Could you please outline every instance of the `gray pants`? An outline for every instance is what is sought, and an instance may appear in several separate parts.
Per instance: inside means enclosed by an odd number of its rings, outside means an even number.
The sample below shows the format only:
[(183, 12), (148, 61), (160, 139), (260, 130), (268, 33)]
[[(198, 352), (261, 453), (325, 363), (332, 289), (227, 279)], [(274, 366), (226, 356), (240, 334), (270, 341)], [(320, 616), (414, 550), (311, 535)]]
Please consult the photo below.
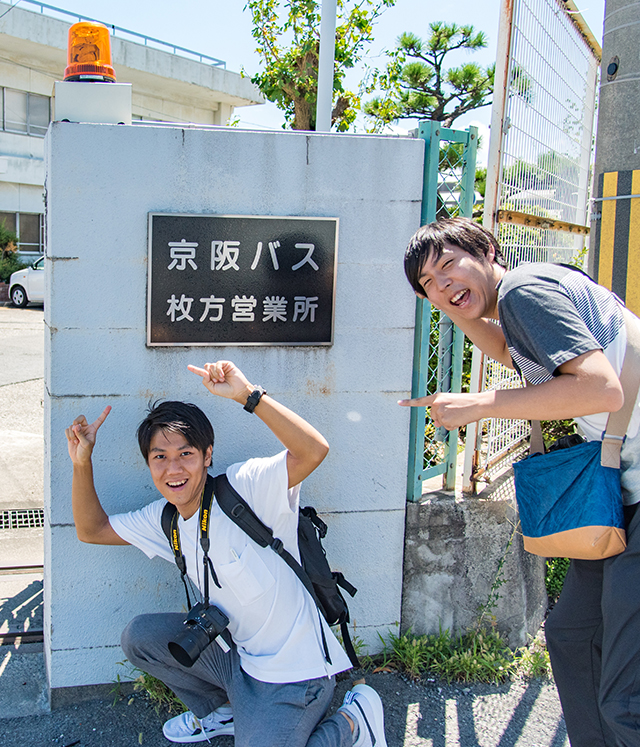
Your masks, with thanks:
[(640, 747), (640, 509), (637, 509), (627, 528), (627, 548), (622, 554), (602, 561), (572, 561), (558, 602), (550, 614), (546, 624), (547, 645), (572, 747)]
[(128, 660), (135, 666), (161, 680), (199, 717), (204, 717), (229, 700), (233, 708), (236, 747), (351, 747), (353, 741), (349, 723), (340, 713), (322, 721), (331, 702), (335, 686), (335, 679), (326, 677), (307, 681), (281, 684), (265, 683), (252, 678), (242, 670), (235, 646), (226, 654), (216, 642), (208, 646), (191, 668), (182, 667), (169, 653), (167, 646), (169, 640), (182, 625), (184, 614), (153, 614), (135, 617), (123, 631), (121, 643)]

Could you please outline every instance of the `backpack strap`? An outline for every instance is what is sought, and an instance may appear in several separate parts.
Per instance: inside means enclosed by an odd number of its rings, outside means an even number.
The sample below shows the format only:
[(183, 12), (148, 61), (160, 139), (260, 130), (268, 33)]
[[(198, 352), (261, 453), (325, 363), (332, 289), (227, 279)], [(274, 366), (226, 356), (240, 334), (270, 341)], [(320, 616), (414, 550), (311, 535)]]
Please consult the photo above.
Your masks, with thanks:
[(343, 644), (348, 657), (355, 668), (359, 669), (361, 666), (350, 636), (348, 625), (349, 620), (345, 620), (340, 623), (341, 636)]
[[(253, 540), (261, 547), (269, 547), (284, 560), (300, 580), (318, 608), (318, 611), (322, 608), (307, 574), (297, 560), (286, 550), (282, 541), (274, 536), (272, 530), (261, 521), (241, 495), (232, 487), (225, 473), (215, 477), (215, 494), (218, 504), (223, 512)], [(322, 640), (326, 662), (332, 664), (323, 628), (321, 624)]]

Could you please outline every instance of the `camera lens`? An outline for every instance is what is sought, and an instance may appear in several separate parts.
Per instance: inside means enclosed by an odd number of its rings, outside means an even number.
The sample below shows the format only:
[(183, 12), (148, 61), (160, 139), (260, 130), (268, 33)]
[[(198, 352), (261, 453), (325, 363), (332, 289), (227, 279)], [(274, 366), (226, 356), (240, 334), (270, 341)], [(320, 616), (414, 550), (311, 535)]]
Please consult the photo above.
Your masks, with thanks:
[(181, 664), (186, 667), (192, 667), (202, 652), (229, 624), (229, 618), (217, 607), (200, 602), (190, 610), (184, 622), (184, 628), (175, 636), (174, 640), (168, 643), (168, 648), (173, 657)]
[(202, 652), (209, 644), (211, 640), (207, 632), (200, 627), (190, 626), (175, 636), (175, 640), (168, 643), (169, 650), (173, 657), (182, 665), (186, 667), (191, 667), (195, 663)]

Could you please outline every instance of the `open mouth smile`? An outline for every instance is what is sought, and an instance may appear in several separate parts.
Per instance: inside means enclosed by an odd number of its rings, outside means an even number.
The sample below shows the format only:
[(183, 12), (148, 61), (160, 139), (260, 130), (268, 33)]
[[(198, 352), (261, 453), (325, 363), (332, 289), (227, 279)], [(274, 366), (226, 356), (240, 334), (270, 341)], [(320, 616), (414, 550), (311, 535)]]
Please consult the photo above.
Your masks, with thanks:
[(463, 289), (454, 295), (450, 300), (451, 305), (459, 306), (467, 300), (469, 295), (469, 289)]
[(181, 481), (167, 482), (167, 485), (171, 488), (179, 488), (183, 486), (187, 483), (188, 479), (185, 479)]

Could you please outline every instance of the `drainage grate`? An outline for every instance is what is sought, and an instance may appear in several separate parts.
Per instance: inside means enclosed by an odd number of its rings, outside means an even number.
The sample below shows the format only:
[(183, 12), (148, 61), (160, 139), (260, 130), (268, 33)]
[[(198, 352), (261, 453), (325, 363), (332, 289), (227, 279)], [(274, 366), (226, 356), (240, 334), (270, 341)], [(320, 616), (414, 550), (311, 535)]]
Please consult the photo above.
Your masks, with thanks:
[(0, 511), (0, 529), (21, 529), (42, 528), (44, 525), (44, 509), (23, 509), (4, 511)]

